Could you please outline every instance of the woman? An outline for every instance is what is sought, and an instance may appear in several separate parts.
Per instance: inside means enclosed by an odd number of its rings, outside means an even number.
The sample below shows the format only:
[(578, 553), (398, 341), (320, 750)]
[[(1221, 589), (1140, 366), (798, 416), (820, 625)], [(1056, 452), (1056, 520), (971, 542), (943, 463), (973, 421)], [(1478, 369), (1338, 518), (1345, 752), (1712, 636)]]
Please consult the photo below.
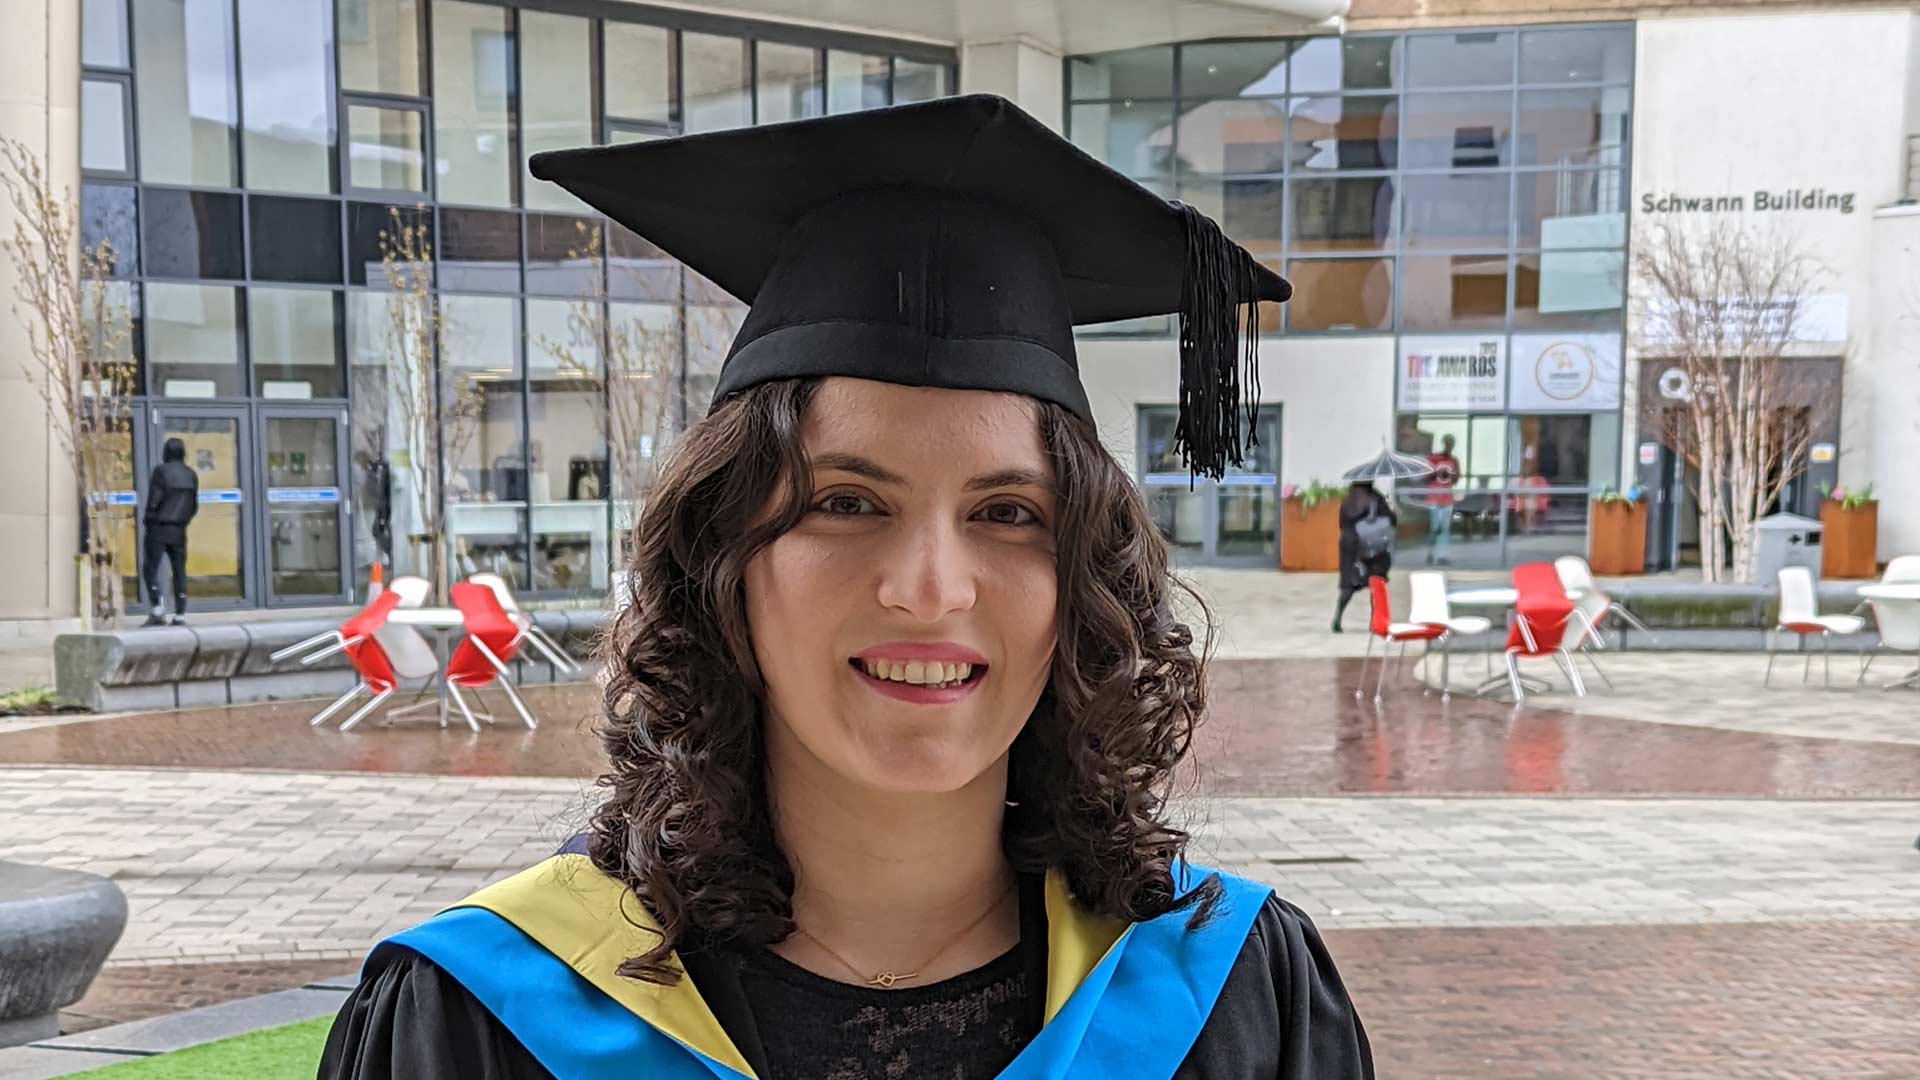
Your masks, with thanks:
[[(1370, 577), (1387, 577), (1391, 566), (1391, 539), (1398, 522), (1396, 513), (1370, 480), (1353, 482), (1340, 506), (1339, 517), (1340, 528), (1339, 551), (1340, 564), (1339, 595), (1332, 626), (1333, 633), (1341, 633), (1343, 615), (1354, 593), (1367, 589)], [(1377, 524), (1384, 519), (1386, 525)]]
[[(1073, 321), (1180, 309), (1188, 460), (1213, 475), (1239, 455), (1236, 311), (1288, 289), (1210, 227), (1085, 158), (1003, 99), (972, 97), (742, 132), (535, 158), (534, 174), (558, 181), (753, 305), (721, 373), (711, 413), (678, 440), (636, 527), (632, 595), (603, 648), (607, 795), (586, 833), (552, 859), (379, 946), (328, 1039), (322, 1078), (939, 1077), (1370, 1078), (1368, 1043), (1324, 947), (1306, 917), (1262, 886), (1190, 867), (1162, 799), (1205, 705), (1202, 657), (1172, 613), (1166, 550), (1126, 472), (1102, 449), (1072, 358)], [(1171, 279), (1119, 288), (1098, 283), (1112, 235)], [(1068, 186), (1050, 235), (1033, 211), (1052, 179)], [(634, 188), (659, 183), (678, 193), (673, 205)], [(887, 161), (885, 188), (859, 172)], [(1204, 297), (1183, 282), (1225, 282)]]

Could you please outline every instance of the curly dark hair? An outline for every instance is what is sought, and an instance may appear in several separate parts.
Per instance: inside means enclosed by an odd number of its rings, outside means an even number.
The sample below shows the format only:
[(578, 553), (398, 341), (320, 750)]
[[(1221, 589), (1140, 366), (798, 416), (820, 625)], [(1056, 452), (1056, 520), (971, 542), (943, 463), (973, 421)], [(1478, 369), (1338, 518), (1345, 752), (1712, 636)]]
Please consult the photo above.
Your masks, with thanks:
[[(588, 854), (595, 867), (629, 887), (661, 926), (662, 941), (620, 967), (623, 976), (668, 984), (678, 978), (670, 957), (678, 945), (725, 941), (771, 946), (791, 934), (793, 873), (774, 836), (763, 769), (765, 684), (751, 648), (744, 587), (746, 567), (759, 551), (800, 522), (811, 506), (811, 468), (801, 440), (802, 421), (818, 379), (763, 383), (730, 400), (682, 436), (665, 463), (636, 525), (628, 601), (602, 642), (604, 712), (598, 731), (611, 764), (598, 783), (611, 791), (591, 816)], [(1057, 645), (1048, 684), (1011, 749), (1004, 848), (1016, 872), (1061, 871), (1077, 903), (1093, 913), (1131, 922), (1190, 908), (1204, 921), (1220, 894), (1214, 879), (1182, 892), (1173, 875), (1189, 835), (1164, 819), (1167, 795), (1205, 705), (1204, 669), (1213, 629), (1204, 601), (1168, 573), (1168, 552), (1136, 488), (1087, 423), (1056, 405), (1036, 401), (1040, 433), (1056, 482)], [(1178, 587), (1199, 606), (1208, 635), (1196, 653), (1192, 630), (1174, 618), (1168, 590)]]

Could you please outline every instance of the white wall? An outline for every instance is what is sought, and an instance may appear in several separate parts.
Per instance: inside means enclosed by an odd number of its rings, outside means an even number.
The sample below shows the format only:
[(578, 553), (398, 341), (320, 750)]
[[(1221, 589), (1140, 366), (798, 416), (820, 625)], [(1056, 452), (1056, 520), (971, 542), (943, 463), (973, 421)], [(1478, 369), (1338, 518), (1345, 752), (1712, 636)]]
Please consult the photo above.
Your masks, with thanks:
[[(1875, 459), (1875, 365), (1888, 362), (1873, 339), (1881, 295), (1874, 272), (1875, 208), (1897, 199), (1905, 129), (1913, 16), (1905, 9), (1660, 18), (1638, 22), (1631, 219), (1639, 229), (1657, 221), (1679, 226), (1732, 216), (1791, 240), (1822, 263), (1826, 272), (1816, 291), (1847, 296), (1849, 342), (1833, 341), (1808, 350), (1832, 356), (1847, 348), (1839, 467), (1841, 484), (1860, 484), (1886, 476), (1892, 463)], [(1853, 195), (1853, 211), (1799, 210), (1757, 212), (1753, 192), (1813, 189)], [(1672, 193), (1685, 196), (1741, 195), (1747, 200), (1744, 213), (1647, 213), (1642, 200)]]
[[(1392, 337), (1358, 338), (1269, 338), (1260, 343), (1261, 402), (1281, 405), (1280, 483), (1301, 484), (1313, 478), (1334, 483), (1343, 471), (1375, 455), (1392, 433), (1394, 347)], [(1178, 404), (1178, 345), (1170, 340), (1081, 340), (1078, 344), (1079, 366), (1104, 443), (1129, 471), (1135, 470), (1137, 405)]]
[[(27, 351), (25, 324), (8, 310), (14, 301), (16, 273), (10, 260), (0, 259), (0, 460), (5, 462), (4, 498), (0, 498), (0, 550), (7, 552), (9, 572), (0, 575), (0, 623), (74, 615), (76, 602), (74, 555), (78, 533), (78, 505), (69, 467), (35, 389), (23, 378), (20, 363)], [(4, 63), (0, 63), (0, 136), (22, 141), (49, 169), (56, 185), (78, 191), (79, 4), (74, 0), (10, 0), (5, 6)], [(11, 205), (0, 205), (0, 235), (12, 236), (14, 219)]]
[(1877, 214), (1871, 268), (1880, 293), (1868, 337), (1874, 361), (1868, 368), (1868, 388), (1875, 401), (1875, 422), (1872, 430), (1871, 457), (1878, 464), (1872, 479), (1880, 501), (1878, 555), (1884, 561), (1897, 555), (1920, 552), (1920, 469), (1913, 466), (1920, 461), (1920, 205), (1886, 209)]

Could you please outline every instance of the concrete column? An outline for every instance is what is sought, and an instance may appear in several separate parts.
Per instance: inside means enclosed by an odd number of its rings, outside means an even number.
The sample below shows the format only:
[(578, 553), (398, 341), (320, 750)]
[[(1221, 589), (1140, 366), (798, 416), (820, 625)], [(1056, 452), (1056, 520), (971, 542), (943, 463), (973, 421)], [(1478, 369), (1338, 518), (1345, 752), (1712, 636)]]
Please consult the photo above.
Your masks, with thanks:
[[(74, 555), (78, 534), (78, 504), (71, 473), (38, 392), (26, 381), (20, 362), (28, 354), (24, 320), (11, 312), (18, 276), (11, 260), (0, 259), (0, 476), (0, 551), (5, 554), (7, 571), (0, 574), (0, 635), (13, 628), (4, 624), (70, 618), (76, 614)], [(79, 3), (75, 0), (0, 0), (0, 113), (0, 135), (25, 143), (49, 169), (56, 185), (79, 195)], [(0, 235), (11, 237), (16, 222), (12, 206), (0, 204)]]
[(1056, 131), (1064, 131), (1064, 71), (1059, 50), (1025, 37), (1007, 40), (963, 43), (960, 52), (960, 88), (963, 93), (996, 93), (1011, 100)]

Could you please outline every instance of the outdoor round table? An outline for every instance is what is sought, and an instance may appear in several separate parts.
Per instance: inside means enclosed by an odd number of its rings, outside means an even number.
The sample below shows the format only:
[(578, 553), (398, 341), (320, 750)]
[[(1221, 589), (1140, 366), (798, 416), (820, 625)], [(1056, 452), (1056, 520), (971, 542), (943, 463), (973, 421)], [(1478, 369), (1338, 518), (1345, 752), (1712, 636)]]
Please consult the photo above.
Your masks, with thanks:
[[(1486, 586), (1461, 589), (1447, 593), (1448, 604), (1466, 607), (1502, 607), (1510, 610), (1518, 601), (1519, 593), (1516, 588), (1509, 586)], [(1503, 676), (1489, 680), (1470, 692), (1478, 696), (1485, 696), (1507, 683), (1507, 679)], [(1521, 681), (1536, 693), (1545, 693), (1551, 685), (1537, 678), (1523, 676)], [(1567, 590), (1568, 599), (1577, 599), (1581, 594), (1582, 590)]]
[[(1891, 584), (1871, 583), (1859, 587), (1858, 592), (1863, 598), (1893, 601), (1920, 601), (1920, 582)], [(1883, 689), (1920, 686), (1920, 664), (1913, 671), (1888, 685)], [(1864, 668), (1860, 676), (1863, 682), (1866, 674)]]
[[(464, 626), (464, 617), (457, 608), (420, 607), (416, 608), (396, 608), (388, 615), (388, 622), (425, 628), (433, 631), (435, 652), (440, 662), (440, 673), (435, 680), (437, 702), (411, 704), (398, 709), (390, 709), (385, 715), (388, 720), (422, 708), (437, 707), (438, 719), (443, 728), (448, 720), (448, 697), (445, 672), (448, 659), (447, 632)], [(477, 721), (470, 715), (465, 718), (472, 729), (478, 731)]]

